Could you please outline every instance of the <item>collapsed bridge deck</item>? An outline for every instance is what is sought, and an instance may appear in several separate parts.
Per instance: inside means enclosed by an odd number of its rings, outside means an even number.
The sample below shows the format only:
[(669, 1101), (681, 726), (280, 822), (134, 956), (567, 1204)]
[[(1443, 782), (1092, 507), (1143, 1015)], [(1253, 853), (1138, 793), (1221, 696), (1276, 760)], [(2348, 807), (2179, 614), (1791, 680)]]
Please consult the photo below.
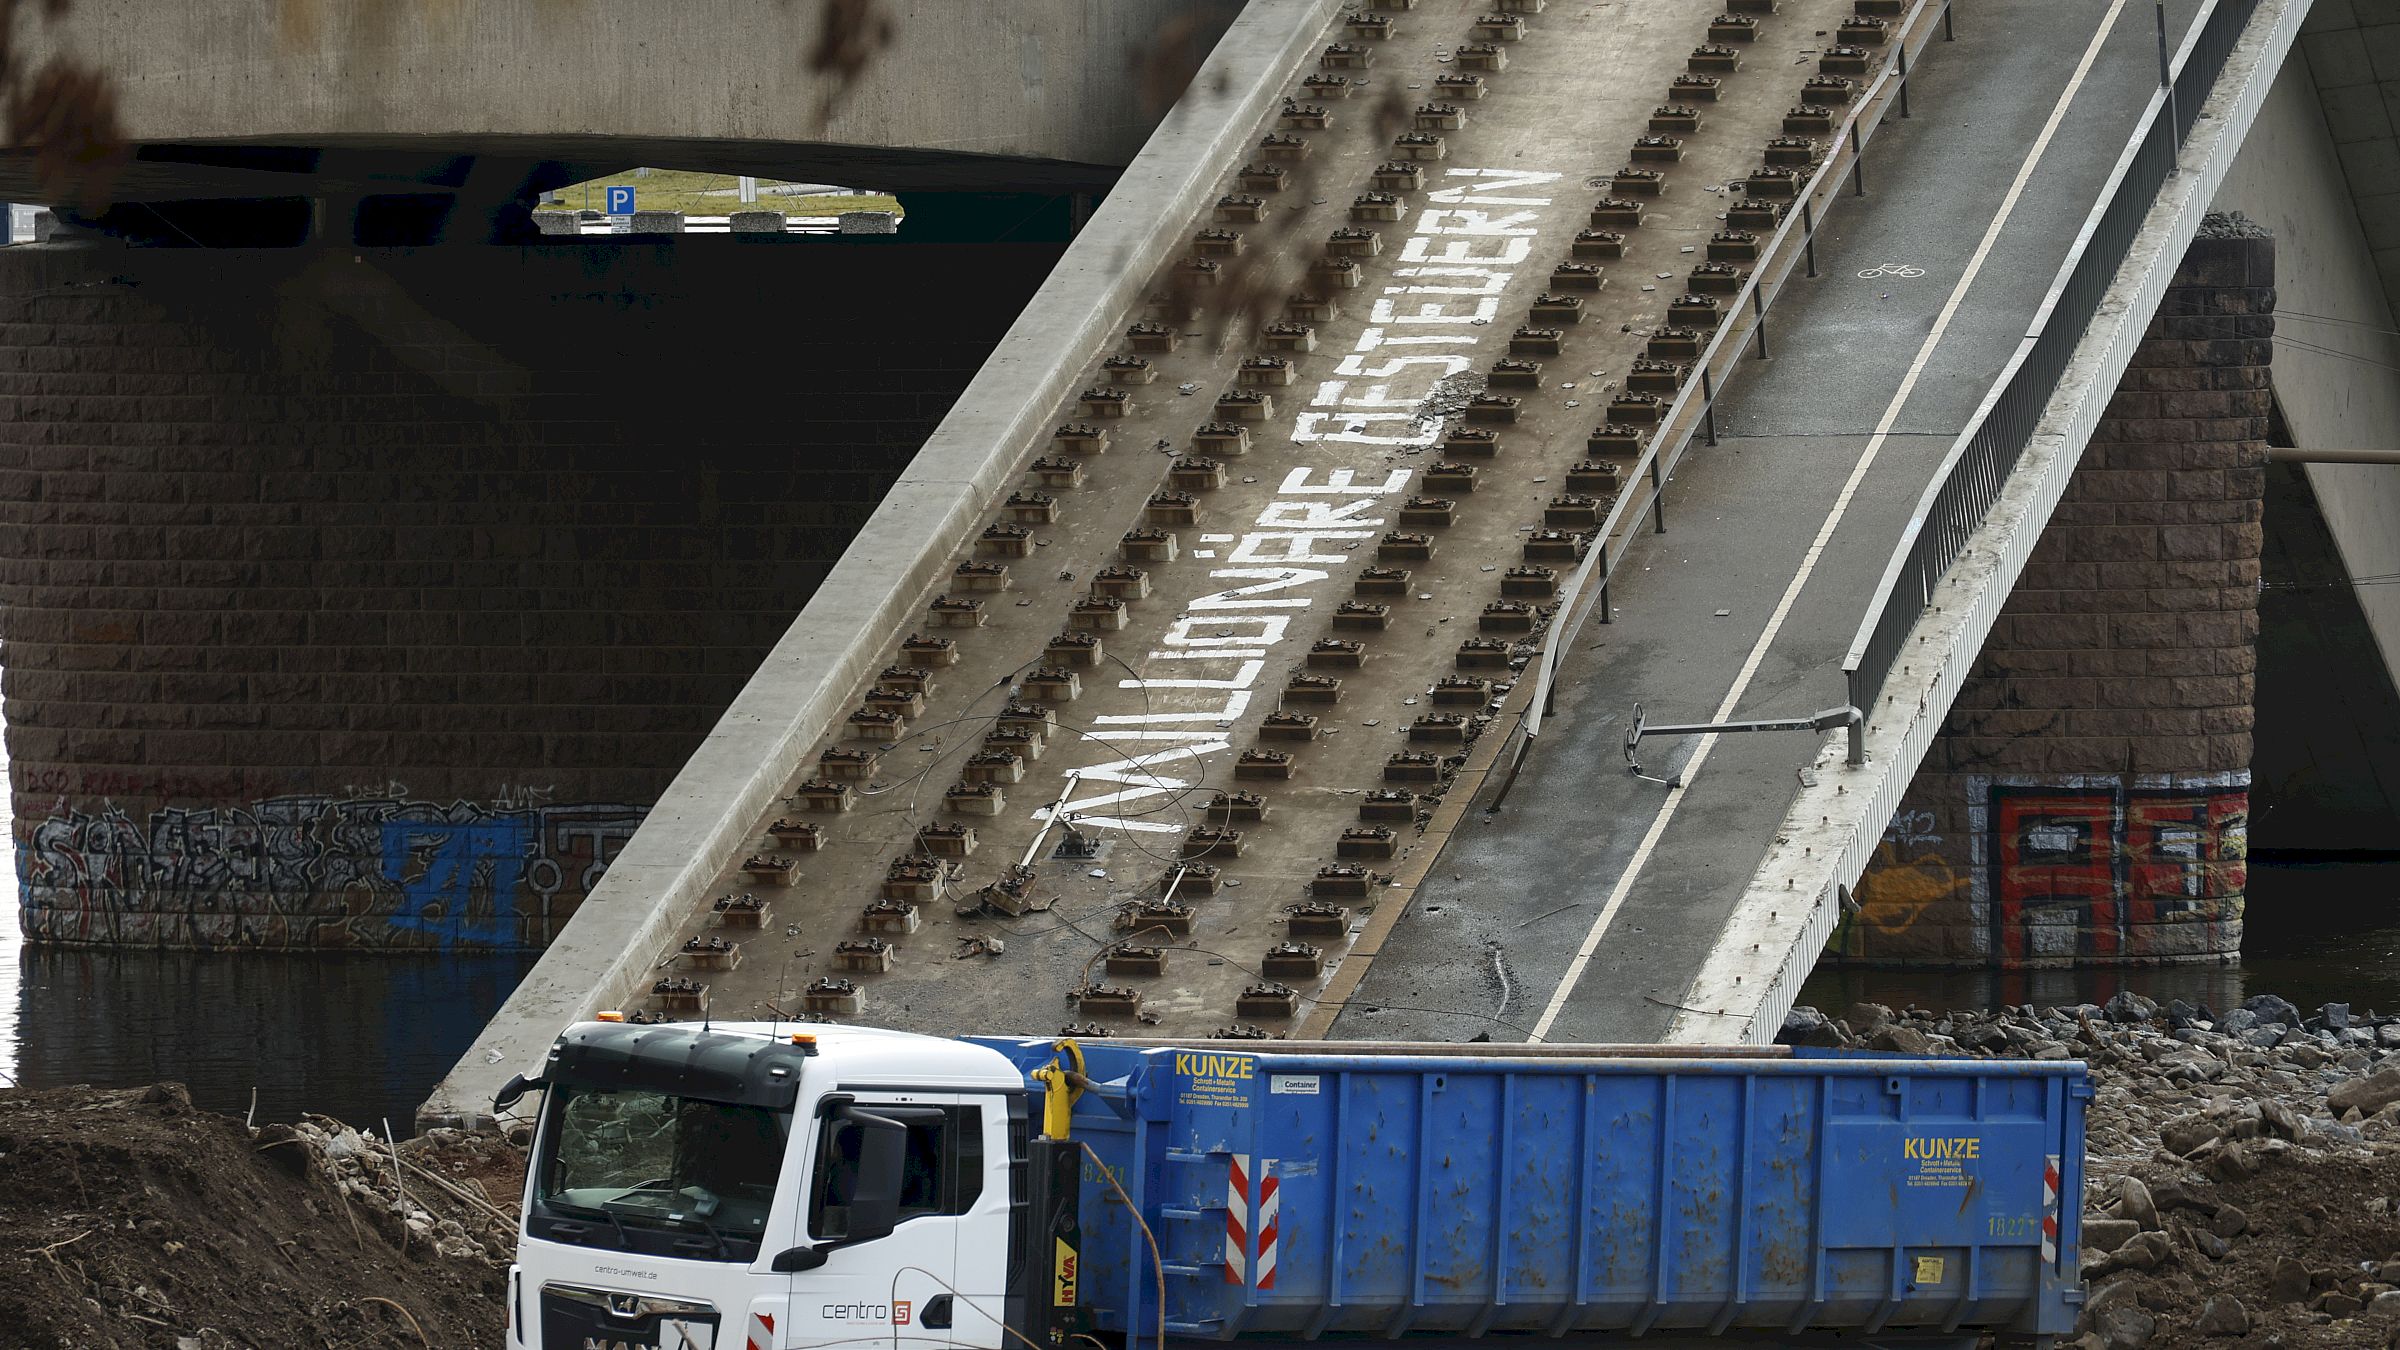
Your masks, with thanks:
[[(561, 941), (426, 1111), (469, 1115), (478, 1082), (539, 1049), (560, 1020), (619, 1003), (659, 1016), (833, 1016), (926, 1031), (1073, 1028), (1182, 1035), (1523, 1035), (1532, 1000), (1570, 995), (1562, 1035), (1610, 1007), (1653, 1036), (1709, 946), (1634, 941), (1619, 977), (1577, 985), (1564, 974), (1595, 897), (1640, 871), (1643, 806), (1608, 746), (1547, 743), (1509, 802), (1557, 840), (1485, 833), (1467, 855), (1506, 895), (1434, 862), (1521, 747), (1535, 657), (1555, 633), (1615, 604), (1668, 603), (1640, 640), (1668, 648), (1696, 637), (1691, 590), (1641, 575), (1692, 553), (1642, 543), (1660, 513), (1698, 524), (1744, 614), (1761, 613), (1786, 574), (1750, 575), (1824, 518), (1804, 442), (1713, 400), (1737, 367), (1777, 370), (1758, 327), (1766, 293), (1874, 253), (1860, 150), (1838, 133), (1906, 112), (1894, 67), (1921, 59), (1950, 21), (1945, 4), (1792, 0), (1780, 6), (1425, 2), (1345, 14), (1305, 7), (1297, 40), (1263, 44), (1243, 26), (1296, 6), (1252, 6), (1186, 100), (1251, 79), (1253, 113), (1215, 142), (1204, 173), (1133, 171), (949, 423), (1001, 472), (935, 465), (894, 492), (887, 529), (853, 547), (851, 582), (901, 599), (821, 593), (778, 655), (841, 700), (801, 719), (745, 696), (699, 759), (608, 877), (646, 916)], [(1993, 78), (1956, 68), (1944, 121), (1990, 116), (2010, 165), (2074, 60), (2009, 38), (2006, 21), (1983, 34)], [(1874, 409), (1844, 411), (1858, 296), (1817, 303), (1801, 365), (1832, 382), (1792, 404), (1857, 441)], [(1622, 658), (1573, 674), (1598, 626), (1562, 655), (1562, 708), (1615, 739), (1606, 711), (1657, 691), (1624, 684)], [(1438, 915), (1466, 908), (1507, 918), (1533, 983), (1494, 972), (1489, 944)], [(1976, 230), (1982, 189), (1928, 210), (1902, 218), (1917, 235)], [(2066, 201), (1995, 252), (2038, 273)], [(745, 756), (774, 781), (734, 812), (715, 781)], [(1912, 498), (1937, 451), (1896, 444), (1892, 504)], [(1893, 525), (1879, 505), (1854, 563), (1871, 574)], [(2068, 129), (2105, 146), (2118, 111), (2104, 99)], [(1667, 442), (1694, 453), (1675, 485), (1646, 475)], [(1758, 790), (1767, 831), (1792, 792), (1784, 777)], [(1111, 214), (1158, 224), (1148, 241), (1108, 237)], [(1573, 805), (1603, 775), (1613, 807)], [(1999, 342), (2021, 318), (1961, 329)], [(974, 417), (1012, 394), (1028, 411)], [(1154, 147), (1194, 133), (1171, 116)], [(820, 631), (848, 666), (807, 650)]]
[(1824, 145), (1785, 126), (1798, 104), (1833, 105), (1889, 49), (1887, 20), (1854, 20), (1842, 0), (1809, 0), (1712, 19), (1690, 6), (1484, 7), (1447, 1), (1343, 16), (1189, 230), (1189, 250), (1156, 278), (1045, 443), (1022, 447), (1030, 468), (952, 555), (945, 587), (896, 641), (865, 700), (801, 770), (661, 963), (646, 1006), (661, 1014), (830, 1014), (931, 1031), (989, 1023), (994, 990), (1010, 991), (1010, 1025), (1152, 1027), (1183, 1034), (1321, 1027), (1459, 815), (1520, 699), (1518, 674), (1646, 439), (1780, 211), (1768, 205)]

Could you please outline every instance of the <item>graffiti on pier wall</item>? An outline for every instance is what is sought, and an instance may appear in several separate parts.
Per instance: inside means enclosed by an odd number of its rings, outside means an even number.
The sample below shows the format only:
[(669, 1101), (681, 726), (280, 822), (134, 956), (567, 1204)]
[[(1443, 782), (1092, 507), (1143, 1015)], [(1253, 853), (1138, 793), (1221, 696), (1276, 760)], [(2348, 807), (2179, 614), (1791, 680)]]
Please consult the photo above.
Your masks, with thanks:
[(648, 808), (621, 804), (436, 803), (391, 797), (286, 796), (230, 807), (163, 807), (138, 816), (114, 805), (84, 811), (66, 806), (17, 824), (17, 865), (27, 935), (38, 941), (118, 946), (538, 950), (555, 936), (641, 821)]
[(1831, 941), (1831, 951), (1845, 955), (1888, 955), (1910, 953), (1929, 959), (1945, 956), (1958, 911), (1972, 905), (1973, 879), (1967, 862), (1953, 856), (1932, 812), (1902, 807), (1887, 826), (1858, 889), (1859, 906), (1841, 919)]
[(2181, 960), (2227, 950), (2228, 924), (2239, 919), (2247, 875), (2248, 773), (2172, 778), (1970, 779), (1970, 791), (1983, 818), (1973, 821), (1979, 899), (1996, 964)]
[(2237, 950), (2247, 869), (2248, 774), (1962, 776), (1964, 837), (1936, 834), (1933, 811), (1904, 810), (1895, 816), (1857, 890), (1858, 910), (1845, 918), (1830, 947), (1837, 958), (2005, 967), (2179, 961), (2221, 956)]

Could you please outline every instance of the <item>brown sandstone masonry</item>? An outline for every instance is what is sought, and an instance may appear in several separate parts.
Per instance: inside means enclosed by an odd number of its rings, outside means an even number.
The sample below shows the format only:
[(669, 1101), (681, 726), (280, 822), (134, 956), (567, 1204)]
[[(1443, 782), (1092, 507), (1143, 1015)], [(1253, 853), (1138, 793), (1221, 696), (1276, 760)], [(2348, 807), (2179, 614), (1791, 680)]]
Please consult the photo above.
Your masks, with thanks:
[(2000, 966), (2221, 959), (2239, 949), (2246, 832), (2274, 285), (2274, 240), (2215, 219), (2191, 247), (1860, 888), (1861, 912), (1836, 936), (1833, 959), (1915, 965)]
[(675, 243), (261, 251), (131, 250), (105, 245), (0, 252), (0, 643), (27, 928), (39, 939), (146, 945), (534, 946), (545, 942), (798, 610), (1055, 259), (1057, 247), (693, 239)]

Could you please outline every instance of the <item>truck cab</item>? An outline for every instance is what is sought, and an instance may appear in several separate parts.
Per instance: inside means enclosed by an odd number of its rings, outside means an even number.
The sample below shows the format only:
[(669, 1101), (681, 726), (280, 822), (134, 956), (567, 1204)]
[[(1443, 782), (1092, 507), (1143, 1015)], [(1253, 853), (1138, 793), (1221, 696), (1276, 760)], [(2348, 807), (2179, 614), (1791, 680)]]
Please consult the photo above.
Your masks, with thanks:
[(889, 1345), (897, 1338), (996, 1349), (1026, 1273), (1012, 1241), (1012, 1206), (1022, 1203), (1027, 1128), (1025, 1079), (1005, 1057), (983, 1046), (867, 1028), (753, 1023), (697, 1028), (606, 1021), (574, 1025), (554, 1045), (538, 1080), (512, 1082), (503, 1102), (531, 1088), (545, 1089), (523, 1204), (521, 1242), (510, 1285), (510, 1350), (761, 1350)]

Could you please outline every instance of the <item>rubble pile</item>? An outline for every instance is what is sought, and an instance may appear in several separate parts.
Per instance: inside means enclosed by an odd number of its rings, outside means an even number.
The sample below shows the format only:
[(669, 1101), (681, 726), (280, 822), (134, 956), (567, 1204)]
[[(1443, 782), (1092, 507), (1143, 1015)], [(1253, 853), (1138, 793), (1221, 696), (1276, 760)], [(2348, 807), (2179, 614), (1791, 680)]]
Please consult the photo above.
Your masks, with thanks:
[(515, 1249), (523, 1158), (515, 1146), (497, 1137), (441, 1128), (398, 1143), (397, 1155), (386, 1139), (324, 1116), (308, 1115), (295, 1125), (268, 1125), (258, 1130), (257, 1141), (262, 1149), (288, 1141), (298, 1145), (323, 1180), (352, 1202), (387, 1239), (404, 1251), (427, 1248), (443, 1259), (486, 1262), (505, 1270)]
[(2333, 1002), (2308, 1013), (2270, 994), (2223, 1013), (2173, 1000), (2162, 1006), (2127, 992), (2104, 1004), (1943, 1014), (1860, 1003), (1836, 1018), (1803, 1006), (1788, 1016), (1781, 1039), (1788, 1044), (1926, 1054), (2087, 1062), (2097, 1094), (2089, 1109), (2081, 1256), (2088, 1291), (2074, 1350), (2138, 1350), (2142, 1347), (2400, 1347), (2400, 1017), (2381, 1017)]
[(50, 1350), (222, 1350), (238, 1346), (319, 1346), (479, 1350), (504, 1344), (506, 1276), (523, 1155), (505, 1140), (447, 1135), (390, 1145), (322, 1118), (249, 1128), (243, 1121), (197, 1109), (180, 1085), (140, 1089), (0, 1090), (0, 1344)]

